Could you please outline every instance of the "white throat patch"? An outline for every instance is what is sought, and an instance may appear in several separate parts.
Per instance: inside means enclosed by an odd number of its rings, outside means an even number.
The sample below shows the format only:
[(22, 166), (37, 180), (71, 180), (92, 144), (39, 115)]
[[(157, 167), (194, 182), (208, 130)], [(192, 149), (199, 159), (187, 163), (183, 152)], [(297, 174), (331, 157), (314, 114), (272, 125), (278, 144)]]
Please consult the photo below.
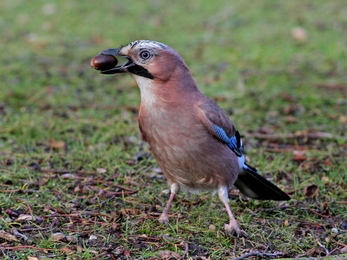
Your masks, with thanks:
[(141, 76), (135, 75), (133, 73), (133, 76), (138, 85), (140, 89), (141, 98), (141, 102), (142, 102), (148, 106), (152, 105), (155, 102), (156, 96), (153, 92), (152, 84), (153, 80)]

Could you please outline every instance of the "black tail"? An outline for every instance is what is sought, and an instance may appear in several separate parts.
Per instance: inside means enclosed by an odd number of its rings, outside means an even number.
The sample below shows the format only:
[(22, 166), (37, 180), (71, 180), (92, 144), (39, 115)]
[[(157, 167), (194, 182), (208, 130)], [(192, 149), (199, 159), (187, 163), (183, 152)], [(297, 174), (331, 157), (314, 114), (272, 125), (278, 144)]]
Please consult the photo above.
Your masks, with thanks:
[(286, 200), (290, 200), (290, 197), (271, 182), (267, 180), (259, 174), (256, 169), (246, 164), (244, 166), (244, 171), (240, 173), (234, 185), (239, 189), (241, 193), (251, 198), (261, 200), (274, 200), (279, 201)]

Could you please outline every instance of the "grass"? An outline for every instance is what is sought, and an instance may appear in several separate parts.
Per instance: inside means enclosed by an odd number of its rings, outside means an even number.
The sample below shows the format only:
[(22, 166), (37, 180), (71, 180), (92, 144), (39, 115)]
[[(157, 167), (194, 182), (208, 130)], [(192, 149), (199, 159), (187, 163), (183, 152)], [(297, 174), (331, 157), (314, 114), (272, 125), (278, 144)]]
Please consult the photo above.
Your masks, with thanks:
[[(0, 46), (0, 80), (0, 229), (15, 235), (14, 229), (22, 235), (13, 241), (0, 237), (2, 259), (26, 259), (30, 257), (64, 259), (156, 259), (169, 254), (173, 257), (183, 256), (188, 247), (187, 259), (221, 259), (238, 257), (253, 251), (266, 254), (283, 253), (269, 258), (334, 256), (345, 252), (347, 235), (346, 172), (347, 90), (347, 50), (347, 9), (343, 1), (258, 1), (251, 4), (243, 1), (148, 1), (125, 3), (121, 1), (82, 1), (36, 1), (29, 4), (22, 0), (5, 0), (0, 3), (0, 28), (3, 33)], [(153, 39), (171, 45), (184, 57), (202, 91), (228, 112), (243, 136), (250, 163), (291, 195), (292, 200), (287, 203), (248, 200), (231, 193), (231, 206), (241, 227), (248, 233), (248, 237), (241, 239), (227, 236), (222, 229), (228, 217), (217, 197), (206, 194), (188, 197), (181, 193), (172, 205), (170, 225), (159, 225), (157, 219), (169, 196), (160, 192), (168, 187), (147, 146), (138, 139), (137, 110), (140, 99), (138, 90), (130, 76), (102, 76), (88, 66), (90, 59), (101, 50), (120, 46), (136, 39)], [(292, 37), (292, 28), (303, 27), (307, 33), (307, 39), (299, 40)], [(310, 199), (302, 190), (312, 184), (318, 185), (318, 195)], [(77, 239), (72, 241), (65, 237), (57, 241), (51, 240), (57, 232)], [(326, 138), (322, 133), (332, 134)]]

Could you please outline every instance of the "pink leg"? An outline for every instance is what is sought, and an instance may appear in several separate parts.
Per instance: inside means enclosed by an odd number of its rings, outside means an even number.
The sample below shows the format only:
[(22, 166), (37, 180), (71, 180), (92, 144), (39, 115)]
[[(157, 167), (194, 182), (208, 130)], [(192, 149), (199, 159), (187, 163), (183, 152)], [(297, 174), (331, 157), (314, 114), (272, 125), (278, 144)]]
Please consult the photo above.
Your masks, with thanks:
[(236, 233), (236, 234), (238, 237), (247, 235), (246, 232), (245, 232), (239, 228), (238, 224), (231, 210), (228, 201), (229, 203), (228, 195), (228, 191), (227, 187), (219, 187), (218, 190), (218, 194), (220, 199), (223, 203), (225, 207), (228, 214), (230, 220), (229, 224), (225, 224), (224, 228), (227, 232), (232, 234)]
[(159, 222), (166, 224), (169, 222), (168, 213), (170, 206), (175, 196), (178, 192), (179, 190), (179, 186), (175, 183), (174, 182), (171, 186), (171, 193), (168, 201), (160, 217), (159, 218)]

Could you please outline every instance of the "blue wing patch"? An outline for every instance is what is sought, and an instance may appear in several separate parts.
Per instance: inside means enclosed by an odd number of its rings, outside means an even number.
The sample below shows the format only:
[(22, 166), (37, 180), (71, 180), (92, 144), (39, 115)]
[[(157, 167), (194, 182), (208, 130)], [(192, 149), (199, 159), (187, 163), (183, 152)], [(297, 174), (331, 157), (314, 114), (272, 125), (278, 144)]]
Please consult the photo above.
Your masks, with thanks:
[(235, 132), (235, 135), (230, 138), (227, 135), (223, 129), (223, 128), (220, 127), (216, 125), (214, 125), (213, 128), (218, 137), (225, 143), (226, 143), (229, 148), (239, 157), (240, 157), (244, 154), (244, 150), (242, 145), (241, 143), (241, 139), (240, 135), (238, 131)]

